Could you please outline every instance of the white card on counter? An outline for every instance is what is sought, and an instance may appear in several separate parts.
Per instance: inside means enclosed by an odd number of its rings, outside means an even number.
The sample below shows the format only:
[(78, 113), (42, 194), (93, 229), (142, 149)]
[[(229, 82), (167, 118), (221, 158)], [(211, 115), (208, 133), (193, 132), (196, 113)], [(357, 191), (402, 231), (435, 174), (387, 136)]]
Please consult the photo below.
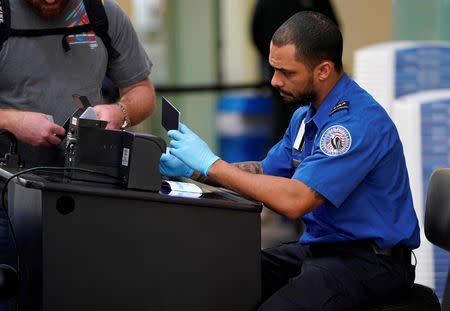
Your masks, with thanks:
[(182, 197), (198, 198), (202, 195), (202, 191), (201, 188), (194, 184), (185, 182), (164, 180), (166, 181), (162, 181), (169, 186), (171, 190), (169, 194), (170, 195)]

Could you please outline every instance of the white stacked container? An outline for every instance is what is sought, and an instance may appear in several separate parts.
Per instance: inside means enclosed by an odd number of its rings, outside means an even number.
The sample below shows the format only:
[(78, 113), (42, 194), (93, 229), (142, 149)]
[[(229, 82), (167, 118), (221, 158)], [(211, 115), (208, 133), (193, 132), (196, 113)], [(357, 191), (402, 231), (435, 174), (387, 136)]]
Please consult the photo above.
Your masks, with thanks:
[(426, 238), (424, 232), (424, 221), (426, 198), (429, 180), (433, 171), (439, 168), (450, 167), (450, 88), (444, 90), (426, 91), (402, 97), (394, 101), (392, 108), (392, 115), (402, 140), (407, 164), (414, 204), (421, 228), (421, 246), (413, 252), (417, 258), (416, 275), (416, 282), (425, 285), (435, 288), (439, 298), (442, 298), (445, 282), (450, 261), (449, 253), (431, 244)]

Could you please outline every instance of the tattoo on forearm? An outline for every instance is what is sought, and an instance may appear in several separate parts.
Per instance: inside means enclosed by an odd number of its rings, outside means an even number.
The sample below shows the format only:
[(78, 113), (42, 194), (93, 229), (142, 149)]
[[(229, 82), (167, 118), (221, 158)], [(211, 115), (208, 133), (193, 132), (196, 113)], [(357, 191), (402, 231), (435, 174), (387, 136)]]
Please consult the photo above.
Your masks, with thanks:
[(255, 174), (263, 174), (263, 170), (262, 167), (261, 162), (254, 161), (250, 162), (242, 162), (234, 163), (232, 164), (244, 171)]
[(202, 183), (206, 183), (207, 178), (208, 177), (204, 175), (199, 173), (198, 177), (195, 179), (197, 181)]
[(309, 188), (311, 192), (313, 192), (316, 199), (321, 199), (325, 200), (325, 197), (318, 192), (313, 189), (314, 188), (308, 187)]
[(192, 179), (201, 183), (207, 184), (213, 186), (218, 186), (220, 185), (216, 182), (215, 182), (209, 178), (209, 177), (202, 174), (198, 172), (194, 172), (190, 179)]

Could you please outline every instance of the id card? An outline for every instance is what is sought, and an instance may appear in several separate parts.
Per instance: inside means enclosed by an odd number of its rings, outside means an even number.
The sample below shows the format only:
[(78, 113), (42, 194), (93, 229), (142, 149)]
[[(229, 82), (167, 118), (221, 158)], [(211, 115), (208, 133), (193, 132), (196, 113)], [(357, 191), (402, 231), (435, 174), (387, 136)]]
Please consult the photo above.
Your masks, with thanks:
[(167, 131), (172, 130), (179, 130), (180, 114), (180, 113), (166, 98), (162, 97), (162, 122), (161, 120), (162, 125)]

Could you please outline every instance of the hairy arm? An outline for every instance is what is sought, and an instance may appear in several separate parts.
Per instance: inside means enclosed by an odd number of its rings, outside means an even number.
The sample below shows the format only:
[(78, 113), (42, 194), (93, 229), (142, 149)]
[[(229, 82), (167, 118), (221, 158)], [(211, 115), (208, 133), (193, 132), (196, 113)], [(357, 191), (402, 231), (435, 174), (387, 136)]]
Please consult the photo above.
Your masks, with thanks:
[[(152, 84), (150, 80), (147, 78), (131, 86), (120, 89), (121, 99), (117, 102), (124, 106), (130, 119), (132, 125), (138, 124), (154, 112), (156, 105), (156, 95)], [(98, 105), (94, 107), (94, 109), (100, 120), (108, 121), (107, 129), (120, 129), (124, 120), (124, 115), (121, 109), (116, 105), (108, 105)]]
[(45, 114), (36, 112), (22, 111), (10, 109), (0, 109), (0, 128), (9, 130), (10, 132), (14, 134), (17, 139), (27, 144), (34, 146), (46, 146), (57, 145), (61, 143), (61, 139), (56, 136), (57, 135), (61, 136), (65, 134), (64, 128), (54, 123), (50, 122)]
[(155, 111), (156, 107), (156, 97), (154, 88), (150, 80), (147, 78), (129, 87), (123, 88), (122, 87), (120, 91), (122, 96), (119, 102), (123, 104), (126, 108), (131, 121), (132, 125), (135, 125), (141, 122), (149, 116)]

